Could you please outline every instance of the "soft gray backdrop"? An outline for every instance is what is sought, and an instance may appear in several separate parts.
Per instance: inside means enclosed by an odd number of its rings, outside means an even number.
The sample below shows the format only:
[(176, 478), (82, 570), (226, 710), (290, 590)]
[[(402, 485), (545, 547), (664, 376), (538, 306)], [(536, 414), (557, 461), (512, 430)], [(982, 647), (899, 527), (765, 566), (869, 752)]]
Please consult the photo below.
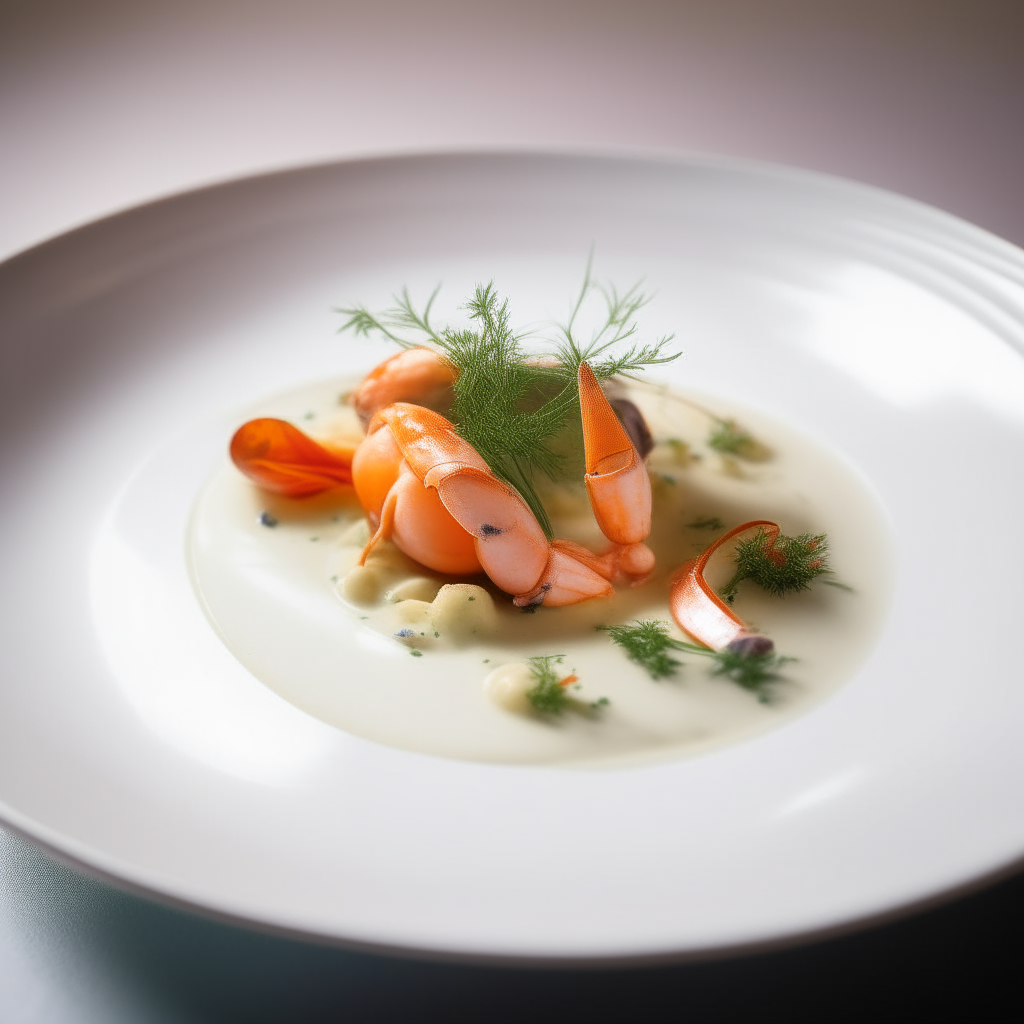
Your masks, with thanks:
[[(245, 174), (354, 155), (422, 149), (550, 145), (711, 151), (788, 163), (856, 178), (942, 207), (1024, 245), (1024, 4), (1017, 0), (710, 0), (683, 2), (388, 0), (364, 3), (318, 0), (5, 0), (0, 12), (0, 257), (99, 216), (176, 191)], [(563, 1018), (584, 1006), (590, 1018), (804, 1019), (817, 1014), (904, 1016), (967, 998), (983, 1004), (1022, 947), (1006, 907), (1024, 908), (1019, 880), (933, 915), (854, 939), (766, 959), (627, 975), (512, 973), (400, 963), (290, 943), (213, 924), (126, 896), (64, 868), (12, 836), (0, 832), (0, 1020), (54, 1022), (198, 1020)]]

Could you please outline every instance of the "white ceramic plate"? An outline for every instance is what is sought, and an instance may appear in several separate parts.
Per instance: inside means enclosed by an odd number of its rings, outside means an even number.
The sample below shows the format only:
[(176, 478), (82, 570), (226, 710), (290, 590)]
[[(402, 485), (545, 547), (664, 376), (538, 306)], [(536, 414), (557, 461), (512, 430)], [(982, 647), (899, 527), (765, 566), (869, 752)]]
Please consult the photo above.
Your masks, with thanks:
[[(5, 368), (2, 383), (4, 678), (0, 699), (0, 816), (50, 848), (124, 884), (221, 915), (345, 943), (484, 957), (573, 959), (706, 953), (821, 932), (913, 904), (1003, 869), (1024, 851), (1024, 688), (1018, 667), (1024, 428), (1024, 256), (1011, 246), (936, 211), (858, 186), (790, 171), (713, 161), (658, 162), (569, 156), (489, 155), (393, 159), (323, 167), (240, 182), (147, 206), (54, 240), (0, 267)], [(814, 435), (858, 469), (888, 510), (899, 554), (894, 607), (881, 640), (861, 671), (834, 697), (777, 731), (705, 756), (633, 770), (594, 772), (491, 766), (432, 758), (374, 745), (308, 717), (259, 684), (227, 654), (197, 607), (184, 566), (184, 526), (195, 492), (217, 463), (239, 407), (309, 380), (362, 370), (381, 358), (380, 347), (336, 338), (336, 303), (382, 304), (401, 283), (423, 291), (442, 278), (452, 304), (478, 279), (494, 276), (526, 320), (561, 313), (593, 243), (602, 273), (623, 281), (643, 273), (660, 294), (646, 321), (652, 333), (677, 330), (689, 354), (670, 374), (688, 386), (756, 407)]]

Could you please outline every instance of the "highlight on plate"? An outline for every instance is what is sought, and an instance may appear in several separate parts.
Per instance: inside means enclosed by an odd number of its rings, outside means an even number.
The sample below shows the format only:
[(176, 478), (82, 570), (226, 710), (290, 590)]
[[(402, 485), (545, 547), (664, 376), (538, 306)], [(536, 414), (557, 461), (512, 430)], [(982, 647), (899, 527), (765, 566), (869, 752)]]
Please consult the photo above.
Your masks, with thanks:
[[(540, 339), (513, 329), (510, 303), (490, 284), (478, 286), (464, 306), (465, 324), (440, 327), (430, 319), (437, 291), (419, 309), (406, 290), (381, 314), (359, 306), (343, 309), (343, 332), (377, 337), (398, 349), (336, 399), (336, 408), (298, 417), (258, 416), (240, 425), (230, 442), (231, 461), (250, 483), (258, 538), (320, 521), (313, 543), (323, 540), (323, 585), (337, 598), (335, 610), (409, 655), (403, 675), (449, 660), (463, 677), (467, 652), (478, 666), (476, 683), (459, 697), (478, 711), (481, 694), (494, 712), (547, 731), (577, 721), (588, 736), (585, 758), (601, 750), (601, 730), (617, 735), (609, 749), (619, 753), (639, 746), (626, 742), (632, 690), (623, 695), (622, 677), (635, 688), (678, 686), (699, 670), (712, 687), (730, 687), (770, 715), (806, 686), (789, 678), (803, 652), (777, 649), (761, 609), (826, 583), (851, 603), (861, 597), (832, 570), (829, 537), (823, 529), (806, 529), (806, 509), (794, 516), (795, 530), (777, 514), (789, 485), (789, 505), (801, 510), (808, 500), (785, 475), (786, 457), (734, 417), (644, 380), (645, 370), (679, 358), (672, 336), (641, 342), (635, 316), (650, 299), (636, 286), (623, 292), (594, 282), (589, 270), (565, 320)], [(581, 313), (599, 303), (603, 310), (595, 328), (582, 338)], [(690, 736), (697, 748), (711, 736), (705, 723)], [(406, 739), (395, 742), (439, 753), (438, 746)], [(820, 624), (822, 608), (815, 604), (809, 616)], [(792, 619), (807, 613), (794, 605)]]

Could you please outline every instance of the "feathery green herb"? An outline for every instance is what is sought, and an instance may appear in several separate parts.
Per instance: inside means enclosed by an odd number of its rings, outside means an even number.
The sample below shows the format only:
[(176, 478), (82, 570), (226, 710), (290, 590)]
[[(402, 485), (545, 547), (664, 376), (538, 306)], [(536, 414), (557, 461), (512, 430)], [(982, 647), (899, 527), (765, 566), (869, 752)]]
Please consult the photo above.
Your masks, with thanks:
[[(642, 291), (640, 280), (621, 294), (614, 284), (601, 285), (592, 276), (592, 255), (587, 264), (582, 284), (567, 321), (555, 325), (559, 334), (556, 349), (559, 365), (556, 369), (574, 379), (580, 363), (587, 361), (599, 382), (616, 375), (631, 376), (646, 366), (671, 362), (680, 357), (680, 352), (666, 354), (666, 348), (675, 337), (672, 333), (646, 345), (635, 344), (616, 355), (609, 354), (612, 348), (634, 337), (638, 332), (635, 315), (650, 302), (653, 296)], [(605, 318), (601, 326), (593, 332), (588, 342), (581, 341), (576, 330), (577, 320), (589, 297), (596, 292), (602, 297), (605, 305)]]
[[(478, 288), (467, 309), (480, 330), (446, 331), (442, 348), (459, 370), (451, 416), (461, 436), (477, 450), (495, 474), (519, 490), (548, 536), (552, 535), (549, 518), (534, 487), (532, 475), (539, 471), (551, 479), (558, 479), (562, 458), (550, 445), (567, 420), (577, 399), (575, 387), (565, 383), (558, 385), (550, 368), (525, 364), (519, 337), (509, 327), (509, 301), (499, 303), (492, 284)], [(556, 396), (529, 411), (522, 407), (555, 388)]]
[[(351, 329), (356, 336), (369, 337), (373, 332), (378, 332), (401, 347), (407, 349), (423, 345), (425, 340), (440, 344), (442, 340), (430, 323), (430, 311), (440, 289), (440, 284), (432, 292), (421, 314), (416, 311), (407, 288), (403, 289), (401, 296), (394, 296), (394, 305), (380, 314), (371, 314), (364, 305), (335, 310), (349, 318), (338, 330), (339, 334)], [(407, 338), (395, 333), (400, 330), (422, 332), (427, 339)]]
[[(721, 591), (724, 599), (732, 604), (741, 582), (751, 579), (774, 597), (783, 597), (790, 593), (809, 589), (812, 581), (821, 576), (831, 576), (833, 572), (829, 564), (828, 540), (825, 534), (814, 535), (806, 533), (793, 537), (780, 535), (773, 542), (763, 527), (751, 538), (737, 543), (735, 558), (737, 568), (733, 576)], [(823, 580), (841, 587), (845, 586), (830, 580)]]
[(607, 632), (614, 643), (623, 649), (630, 659), (642, 665), (655, 680), (675, 675), (683, 664), (671, 656), (670, 651), (683, 651), (712, 659), (714, 665), (711, 670), (712, 675), (725, 677), (756, 694), (763, 703), (771, 699), (771, 685), (780, 678), (779, 668), (795, 659), (777, 655), (768, 641), (761, 641), (768, 650), (758, 649), (761, 645), (746, 642), (716, 651), (702, 646), (674, 639), (668, 635), (668, 623), (656, 620), (638, 620), (632, 624), (612, 627), (598, 625), (597, 629)]
[(705, 529), (714, 531), (721, 530), (724, 526), (723, 520), (716, 516), (707, 517), (702, 516), (685, 525), (689, 528), (694, 529)]
[(752, 435), (738, 427), (734, 420), (715, 419), (715, 425), (707, 439), (708, 446), (721, 453), (746, 457), (753, 449), (756, 443)]
[(558, 715), (566, 710), (570, 698), (559, 682), (560, 678), (552, 666), (562, 663), (564, 656), (558, 655), (532, 657), (528, 659), (532, 674), (537, 682), (526, 694), (534, 710), (542, 714)]
[(630, 625), (612, 626), (596, 626), (598, 630), (607, 632), (611, 640), (625, 652), (628, 658), (642, 666), (654, 680), (674, 676), (681, 663), (670, 655), (670, 651), (683, 649), (685, 644), (670, 637), (666, 623), (655, 620), (638, 620)]
[[(607, 351), (635, 335), (637, 328), (631, 317), (650, 300), (635, 286), (621, 296), (614, 287), (599, 286), (592, 280), (589, 262), (583, 286), (550, 360), (527, 360), (522, 339), (510, 326), (509, 301), (499, 299), (493, 284), (478, 285), (466, 308), (472, 327), (435, 329), (429, 317), (439, 289), (433, 291), (422, 312), (417, 311), (406, 289), (385, 312), (375, 315), (362, 306), (338, 310), (348, 318), (339, 330), (352, 330), (358, 337), (379, 333), (405, 349), (425, 344), (438, 348), (458, 370), (450, 417), (460, 435), (477, 450), (495, 474), (519, 491), (549, 538), (552, 534), (549, 518), (533, 482), (538, 472), (553, 480), (563, 475), (566, 459), (551, 444), (571, 419), (580, 417), (577, 375), (580, 362), (586, 359), (599, 380), (675, 359), (679, 354), (663, 354), (670, 337), (648, 345), (635, 345), (615, 356)], [(572, 328), (586, 299), (595, 289), (604, 296), (607, 308), (605, 322), (587, 345), (578, 345)]]
[(697, 645), (686, 643), (681, 647), (697, 655), (711, 658), (715, 663), (710, 673), (715, 676), (724, 676), (746, 689), (756, 694), (760, 702), (769, 703), (772, 697), (771, 686), (781, 678), (779, 670), (783, 665), (797, 659), (778, 655), (771, 646), (766, 650), (751, 649), (742, 643), (738, 647), (731, 645), (716, 651)]
[(569, 694), (566, 687), (562, 685), (559, 674), (555, 670), (554, 666), (562, 663), (564, 655), (535, 656), (528, 659), (532, 674), (537, 681), (535, 685), (527, 691), (527, 697), (534, 710), (540, 714), (550, 716), (557, 716), (568, 710), (586, 714), (596, 711), (609, 704), (608, 698), (603, 697), (589, 703), (576, 699)]
[(770, 686), (780, 678), (778, 669), (783, 665), (796, 659), (790, 657), (780, 656), (772, 650), (763, 653), (736, 651), (727, 647), (717, 651), (699, 651), (705, 655), (710, 655), (716, 663), (712, 671), (712, 675), (724, 675), (744, 688), (756, 693), (760, 701), (767, 703), (770, 699)]

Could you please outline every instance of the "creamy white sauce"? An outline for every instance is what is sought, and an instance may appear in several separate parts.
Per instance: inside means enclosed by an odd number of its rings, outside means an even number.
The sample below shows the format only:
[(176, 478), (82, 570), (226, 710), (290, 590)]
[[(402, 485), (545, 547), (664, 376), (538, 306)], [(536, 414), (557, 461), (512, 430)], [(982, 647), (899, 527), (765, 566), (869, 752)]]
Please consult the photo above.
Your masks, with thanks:
[[(425, 753), (480, 761), (578, 766), (614, 766), (689, 754), (733, 742), (782, 723), (829, 695), (850, 676), (870, 651), (888, 606), (893, 560), (888, 528), (875, 499), (841, 459), (769, 418), (704, 397), (699, 407), (670, 392), (647, 387), (630, 391), (659, 442), (649, 459), (654, 494), (654, 527), (649, 544), (659, 559), (656, 572), (645, 585), (575, 606), (523, 613), (483, 577), (455, 580), (428, 572), (385, 543), (371, 556), (369, 577), (349, 576), (365, 539), (362, 513), (352, 494), (340, 491), (299, 502), (265, 494), (226, 462), (196, 501), (188, 543), (193, 579), (208, 614), (230, 649), (253, 674), (281, 696), (328, 723), (370, 739)], [(680, 653), (684, 667), (671, 679), (655, 681), (594, 627), (651, 618), (672, 622), (667, 605), (668, 579), (679, 563), (697, 554), (730, 526), (752, 519), (776, 520), (785, 534), (828, 533), (836, 575), (853, 593), (822, 585), (784, 599), (771, 599), (750, 582), (743, 585), (733, 608), (775, 640), (778, 653), (792, 657), (768, 704), (729, 680), (711, 676), (709, 659)], [(532, 714), (487, 677), (498, 667), (553, 653), (566, 655), (562, 667), (580, 678), (573, 695), (586, 703), (606, 696), (611, 703), (592, 715), (567, 713), (552, 721)], [(339, 401), (346, 382), (327, 382), (266, 401), (247, 414), (288, 418), (315, 436), (356, 439), (362, 435), (352, 411)], [(600, 550), (605, 546), (580, 487), (546, 493), (556, 534)], [(736, 420), (766, 447), (769, 458), (756, 462), (718, 455), (705, 445), (712, 424), (703, 408)], [(494, 597), (494, 611), (463, 604), (474, 612), (434, 619), (430, 604), (440, 587), (451, 582), (484, 586)], [(464, 601), (474, 592), (462, 587), (442, 592), (439, 601)], [(721, 529), (690, 525), (717, 518)]]

